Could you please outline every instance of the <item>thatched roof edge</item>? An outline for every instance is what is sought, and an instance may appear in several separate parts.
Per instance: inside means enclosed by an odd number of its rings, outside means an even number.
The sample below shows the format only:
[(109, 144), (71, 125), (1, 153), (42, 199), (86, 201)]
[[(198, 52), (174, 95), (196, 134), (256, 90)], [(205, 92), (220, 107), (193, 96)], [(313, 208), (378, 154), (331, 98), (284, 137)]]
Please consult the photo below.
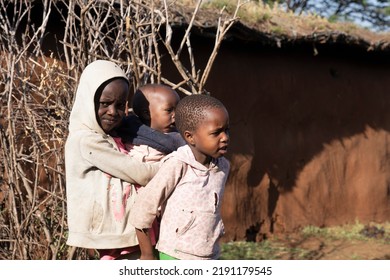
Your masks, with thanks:
[[(331, 46), (341, 46), (355, 48), (365, 51), (374, 52), (390, 52), (390, 34), (380, 34), (356, 27), (353, 31), (347, 32), (328, 27), (327, 29), (321, 31), (313, 30), (309, 30), (299, 33), (291, 31), (282, 31), (282, 29), (272, 32), (265, 26), (260, 24), (251, 26), (241, 20), (237, 20), (230, 29), (224, 40), (234, 40), (244, 43), (257, 43), (261, 45), (280, 48), (285, 47), (292, 47), (303, 44), (319, 44), (324, 47)], [(207, 37), (215, 37), (218, 19), (218, 14), (205, 10), (207, 11), (200, 11), (194, 23), (193, 33)], [(176, 8), (172, 16), (172, 20), (171, 24), (178, 29), (185, 29), (190, 21), (193, 11), (184, 7)]]

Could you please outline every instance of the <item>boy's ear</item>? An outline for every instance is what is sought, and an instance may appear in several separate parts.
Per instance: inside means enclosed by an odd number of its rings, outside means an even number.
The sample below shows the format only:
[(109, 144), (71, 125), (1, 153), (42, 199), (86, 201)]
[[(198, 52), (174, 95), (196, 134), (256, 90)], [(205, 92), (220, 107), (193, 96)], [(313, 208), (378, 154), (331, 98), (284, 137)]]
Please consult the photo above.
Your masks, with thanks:
[(184, 131), (184, 139), (188, 144), (193, 145), (195, 144), (193, 137), (193, 134), (189, 131), (185, 130), (187, 131)]

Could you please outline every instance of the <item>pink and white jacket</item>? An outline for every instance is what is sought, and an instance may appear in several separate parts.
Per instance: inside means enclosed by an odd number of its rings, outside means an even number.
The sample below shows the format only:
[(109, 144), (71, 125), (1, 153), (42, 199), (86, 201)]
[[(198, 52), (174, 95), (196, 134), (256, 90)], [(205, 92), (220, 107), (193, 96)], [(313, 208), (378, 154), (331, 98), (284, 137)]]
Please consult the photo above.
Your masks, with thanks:
[(151, 181), (140, 191), (130, 214), (130, 222), (134, 227), (142, 229), (150, 227), (158, 212), (158, 209), (161, 205), (161, 215), (160, 236), (157, 246), (158, 250), (178, 259), (218, 259), (220, 252), (219, 240), (224, 233), (224, 227), (220, 213), (221, 204), (230, 166), (228, 161), (223, 157), (213, 160), (208, 168), (197, 162), (189, 146), (185, 145), (166, 157), (159, 171)]

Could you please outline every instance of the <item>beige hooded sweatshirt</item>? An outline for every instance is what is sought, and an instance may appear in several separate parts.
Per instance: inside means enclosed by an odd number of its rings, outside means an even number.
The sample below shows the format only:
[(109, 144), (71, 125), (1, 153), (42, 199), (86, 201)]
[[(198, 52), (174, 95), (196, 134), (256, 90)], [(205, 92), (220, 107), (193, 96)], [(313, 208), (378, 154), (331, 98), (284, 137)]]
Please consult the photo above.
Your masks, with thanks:
[(145, 186), (157, 171), (159, 164), (141, 163), (136, 159), (120, 152), (113, 138), (105, 133), (99, 125), (96, 118), (94, 100), (95, 94), (100, 85), (113, 78), (123, 78), (128, 81), (123, 71), (114, 63), (102, 60), (98, 60), (88, 65), (82, 73), (70, 117), (69, 132), (65, 147), (66, 186), (67, 198), (67, 209), (69, 233), (67, 244), (73, 246), (100, 249), (120, 248), (137, 245), (137, 241), (134, 227), (129, 224), (128, 218), (135, 195), (135, 191), (130, 182)]

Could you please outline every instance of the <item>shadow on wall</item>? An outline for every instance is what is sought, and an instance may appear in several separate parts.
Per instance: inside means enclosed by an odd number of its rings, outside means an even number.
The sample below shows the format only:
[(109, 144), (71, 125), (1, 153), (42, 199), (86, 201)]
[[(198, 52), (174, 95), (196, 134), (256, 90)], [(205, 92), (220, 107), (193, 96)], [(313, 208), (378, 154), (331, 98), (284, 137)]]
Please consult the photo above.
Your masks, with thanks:
[[(389, 61), (381, 61), (368, 56), (357, 60), (355, 55), (342, 52), (343, 57), (338, 57), (338, 51), (314, 57), (308, 52), (247, 51), (226, 49), (221, 51), (210, 78), (209, 91), (226, 104), (230, 113), (232, 133), (229, 155), (234, 164), (225, 194), (226, 205), (223, 210), (227, 228), (227, 239), (252, 239), (257, 234), (257, 241), (264, 232), (288, 231), (306, 223), (322, 225), (337, 221), (354, 221), (357, 215), (368, 217), (384, 217), (390, 208), (383, 209), (387, 201), (376, 204), (381, 197), (386, 200), (386, 191), (390, 176), (381, 174), (381, 183), (375, 186), (377, 175), (390, 167), (388, 138), (390, 130), (390, 71), (388, 67)], [(367, 206), (352, 205), (358, 198), (361, 204), (370, 187), (377, 200), (366, 201)], [(371, 183), (365, 184), (370, 178), (355, 178), (347, 176), (366, 172), (368, 177), (373, 176)], [(373, 159), (365, 164), (366, 154)], [(373, 161), (377, 161), (379, 166), (370, 166)], [(371, 211), (363, 212), (371, 206)], [(276, 223), (280, 229), (275, 229)]]
[[(268, 174), (275, 187), (282, 192), (290, 191), (295, 185), (297, 177), (305, 166), (314, 158), (323, 151), (325, 146), (337, 140), (342, 145), (345, 140), (358, 134), (364, 134), (367, 128), (390, 131), (390, 81), (386, 78), (390, 73), (382, 67), (359, 67), (359, 65), (347, 65), (336, 60), (315, 62), (315, 59), (307, 59), (291, 60), (274, 57), (270, 73), (264, 77), (265, 83), (256, 89), (248, 89), (247, 92), (252, 92), (255, 96), (254, 101), (248, 104), (248, 121), (253, 139), (253, 161), (247, 177), (248, 187), (257, 187), (264, 174)], [(299, 61), (306, 66), (299, 65)]]
[(261, 174), (267, 173), (278, 189), (289, 191), (294, 187), (298, 173), (317, 155), (324, 150), (324, 146), (338, 140), (342, 144), (344, 140), (358, 134), (364, 134), (367, 127), (377, 130), (383, 130), (390, 131), (390, 122), (389, 113), (390, 97), (384, 89), (383, 81), (378, 83), (356, 71), (354, 75), (344, 77), (340, 76), (334, 77), (330, 68), (328, 76), (324, 68), (323, 78), (318, 77), (304, 78), (312, 76), (308, 73), (301, 72), (302, 79), (288, 82), (282, 77), (281, 83), (285, 83), (286, 91), (268, 94), (266, 90), (259, 94), (254, 105), (255, 110), (249, 110), (253, 113), (248, 119), (252, 124), (254, 149), (252, 165), (248, 175), (248, 187), (256, 187), (260, 182)]

